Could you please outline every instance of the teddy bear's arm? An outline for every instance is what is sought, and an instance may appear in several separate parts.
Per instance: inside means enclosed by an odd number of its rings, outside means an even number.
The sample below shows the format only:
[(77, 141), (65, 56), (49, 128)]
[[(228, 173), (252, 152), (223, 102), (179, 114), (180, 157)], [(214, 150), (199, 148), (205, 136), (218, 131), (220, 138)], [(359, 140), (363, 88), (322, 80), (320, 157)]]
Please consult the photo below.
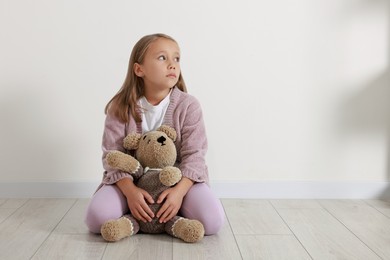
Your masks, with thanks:
[(168, 166), (163, 168), (159, 175), (159, 178), (162, 184), (169, 187), (174, 185), (180, 181), (182, 177), (182, 175), (180, 169), (176, 167), (172, 166)]
[(129, 173), (133, 178), (138, 179), (143, 173), (143, 169), (140, 163), (133, 157), (132, 156), (122, 152), (118, 151), (109, 151), (106, 157), (106, 160), (109, 166), (115, 169), (116, 169)]

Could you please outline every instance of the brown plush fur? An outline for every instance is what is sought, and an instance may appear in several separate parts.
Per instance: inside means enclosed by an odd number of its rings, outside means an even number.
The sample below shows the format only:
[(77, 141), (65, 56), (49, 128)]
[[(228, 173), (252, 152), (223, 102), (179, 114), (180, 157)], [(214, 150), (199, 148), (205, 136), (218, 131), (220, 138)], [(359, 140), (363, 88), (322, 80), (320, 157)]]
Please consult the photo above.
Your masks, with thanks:
[[(175, 130), (167, 126), (161, 126), (158, 130), (146, 133), (141, 135), (134, 133), (127, 136), (124, 140), (124, 148), (131, 150), (135, 150), (136, 159), (130, 155), (117, 151), (109, 152), (107, 156), (107, 163), (112, 167), (130, 173), (133, 177), (138, 187), (144, 189), (152, 196), (155, 202), (161, 193), (181, 180), (182, 176), (179, 168), (173, 166), (176, 160), (176, 149), (174, 143), (176, 136)], [(137, 222), (131, 215), (127, 217), (135, 227), (146, 233), (157, 233), (166, 232), (171, 235), (179, 238), (186, 242), (196, 242), (202, 239), (204, 235), (204, 227), (199, 221), (187, 219), (176, 216), (166, 223), (160, 223), (156, 217), (150, 223)], [(138, 230), (133, 230), (130, 232), (128, 228), (123, 227), (127, 222), (120, 219), (106, 222), (101, 229), (103, 237), (108, 241), (116, 241), (128, 236), (135, 234)], [(163, 204), (154, 204), (150, 206), (155, 215)], [(110, 231), (115, 229), (115, 232)]]
[(173, 232), (175, 236), (182, 239), (186, 242), (193, 243), (198, 241), (201, 240), (204, 235), (204, 231), (203, 226), (199, 221), (195, 220), (186, 219), (182, 218), (182, 219), (177, 220), (173, 227)]
[(122, 217), (120, 218), (115, 220), (111, 220), (107, 221), (104, 225), (104, 228), (101, 229), (101, 234), (104, 239), (108, 241), (112, 242), (116, 241), (133, 234), (134, 232), (133, 225), (131, 221), (127, 218), (126, 217)]
[(130, 173), (135, 171), (140, 168), (140, 163), (135, 159), (133, 157), (119, 151), (112, 151), (107, 154), (106, 159), (109, 165), (113, 166), (117, 165), (121, 165), (121, 170), (125, 171)]

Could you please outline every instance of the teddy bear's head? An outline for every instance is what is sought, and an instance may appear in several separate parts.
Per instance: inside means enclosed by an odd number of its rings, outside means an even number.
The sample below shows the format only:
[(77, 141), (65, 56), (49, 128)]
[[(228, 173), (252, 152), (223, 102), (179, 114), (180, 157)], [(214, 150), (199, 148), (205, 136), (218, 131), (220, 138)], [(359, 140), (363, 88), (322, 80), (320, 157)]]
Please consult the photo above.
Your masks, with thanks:
[(130, 134), (124, 139), (124, 147), (129, 150), (136, 150), (136, 157), (139, 162), (145, 167), (156, 168), (163, 168), (167, 166), (173, 166), (176, 160), (177, 153), (176, 148), (174, 142), (176, 139), (176, 131), (172, 128), (168, 126), (163, 125), (155, 131), (148, 132), (141, 135), (136, 133)]

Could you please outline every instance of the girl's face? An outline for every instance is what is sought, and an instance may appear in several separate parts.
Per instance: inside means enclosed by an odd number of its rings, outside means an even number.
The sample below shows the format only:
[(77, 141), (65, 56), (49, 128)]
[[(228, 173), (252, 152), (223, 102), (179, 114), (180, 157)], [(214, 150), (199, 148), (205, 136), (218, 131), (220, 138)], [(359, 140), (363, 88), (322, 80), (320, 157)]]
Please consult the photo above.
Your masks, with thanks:
[(178, 45), (174, 41), (164, 38), (160, 38), (151, 43), (146, 53), (142, 64), (134, 63), (134, 71), (137, 76), (143, 78), (145, 87), (149, 90), (166, 90), (175, 86), (178, 81), (181, 72), (180, 65), (180, 50)]

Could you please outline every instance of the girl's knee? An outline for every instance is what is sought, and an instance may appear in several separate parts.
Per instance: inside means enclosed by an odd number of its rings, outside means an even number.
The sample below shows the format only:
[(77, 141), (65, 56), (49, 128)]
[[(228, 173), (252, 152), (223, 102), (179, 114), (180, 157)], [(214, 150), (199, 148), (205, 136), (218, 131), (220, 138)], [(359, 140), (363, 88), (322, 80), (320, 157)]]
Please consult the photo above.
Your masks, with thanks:
[(87, 226), (90, 232), (95, 233), (100, 233), (100, 229), (103, 224), (108, 220), (107, 217), (106, 217), (99, 213), (99, 211), (89, 208), (87, 211), (85, 218), (85, 223)]
[(91, 200), (88, 206), (85, 218), (85, 222), (89, 230), (94, 233), (100, 233), (100, 228), (106, 221), (119, 218), (128, 210), (126, 200), (124, 196), (120, 191), (115, 185), (105, 185), (97, 191)]
[(90, 221), (87, 219), (86, 218), (85, 223), (88, 229), (91, 233), (99, 234), (101, 233), (100, 229), (101, 229), (102, 224), (98, 224), (98, 223), (94, 221)]
[(108, 210), (105, 210), (100, 207), (96, 207), (95, 208), (93, 204), (88, 207), (85, 218), (85, 223), (87, 226), (90, 232), (95, 233), (100, 233), (101, 226), (106, 222), (109, 220), (114, 219), (120, 218), (122, 214), (116, 214)]
[(224, 224), (225, 220), (225, 215), (223, 214), (216, 214), (212, 216), (208, 216), (206, 220), (203, 221), (203, 223), (205, 231), (205, 235), (212, 235), (216, 234), (220, 231)]

